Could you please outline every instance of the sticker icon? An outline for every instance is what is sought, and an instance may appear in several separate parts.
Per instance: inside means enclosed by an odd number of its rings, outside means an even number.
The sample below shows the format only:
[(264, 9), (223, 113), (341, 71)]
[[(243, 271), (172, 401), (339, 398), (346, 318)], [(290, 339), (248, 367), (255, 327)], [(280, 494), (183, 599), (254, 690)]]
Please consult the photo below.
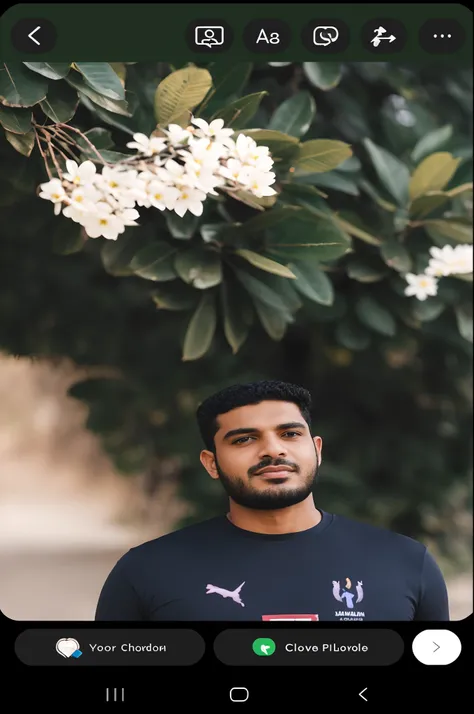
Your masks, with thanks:
[(74, 657), (72, 658), (78, 659), (82, 654), (78, 641), (72, 638), (63, 638), (58, 640), (56, 644), (56, 650), (62, 657), (67, 658)]
[(252, 646), (253, 652), (259, 656), (270, 656), (275, 652), (276, 648), (276, 643), (272, 639), (268, 638), (258, 638), (253, 642)]

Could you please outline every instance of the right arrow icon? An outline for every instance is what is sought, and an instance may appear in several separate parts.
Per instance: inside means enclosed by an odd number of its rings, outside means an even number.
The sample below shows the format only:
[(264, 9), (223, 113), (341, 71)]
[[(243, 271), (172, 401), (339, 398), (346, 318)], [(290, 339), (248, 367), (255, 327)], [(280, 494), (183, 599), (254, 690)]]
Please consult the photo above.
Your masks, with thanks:
[(363, 696), (366, 691), (367, 691), (367, 687), (363, 689), (359, 694), (359, 696), (363, 699), (365, 700), (363, 701), (368, 701), (365, 696)]
[(433, 652), (436, 652), (440, 647), (437, 643), (433, 641), (434, 646), (435, 644), (435, 650), (434, 648)]

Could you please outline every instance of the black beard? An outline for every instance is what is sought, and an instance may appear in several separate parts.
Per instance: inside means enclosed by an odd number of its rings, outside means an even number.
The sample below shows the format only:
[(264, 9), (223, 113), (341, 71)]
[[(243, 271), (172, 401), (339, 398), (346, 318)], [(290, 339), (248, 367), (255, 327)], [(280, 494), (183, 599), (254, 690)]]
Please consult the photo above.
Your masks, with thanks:
[[(220, 480), (227, 494), (234, 502), (243, 507), (253, 510), (261, 510), (265, 511), (282, 509), (290, 507), (304, 501), (312, 493), (315, 483), (318, 471), (317, 458), (315, 467), (307, 476), (303, 485), (289, 489), (278, 489), (277, 486), (270, 487), (264, 491), (253, 490), (243, 479), (229, 477), (220, 467), (216, 456), (215, 461)], [(278, 474), (275, 472), (275, 481), (278, 481)]]

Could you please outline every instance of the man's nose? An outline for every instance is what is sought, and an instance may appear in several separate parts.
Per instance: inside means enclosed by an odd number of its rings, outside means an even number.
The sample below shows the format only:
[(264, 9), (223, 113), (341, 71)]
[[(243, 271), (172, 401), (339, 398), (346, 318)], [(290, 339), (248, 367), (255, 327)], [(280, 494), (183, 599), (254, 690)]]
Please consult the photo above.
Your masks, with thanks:
[(273, 459), (278, 458), (285, 458), (287, 454), (287, 449), (285, 444), (282, 440), (275, 436), (269, 436), (262, 441), (259, 455), (260, 459), (269, 458), (269, 457)]

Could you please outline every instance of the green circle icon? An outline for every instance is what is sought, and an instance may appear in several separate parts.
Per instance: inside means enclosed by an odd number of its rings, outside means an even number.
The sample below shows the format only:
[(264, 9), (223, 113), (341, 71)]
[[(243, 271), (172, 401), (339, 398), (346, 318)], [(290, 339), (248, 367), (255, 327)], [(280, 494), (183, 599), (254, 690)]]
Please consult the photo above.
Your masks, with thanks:
[(253, 642), (252, 646), (253, 652), (259, 656), (270, 656), (275, 652), (276, 648), (276, 643), (272, 639), (268, 638), (258, 638)]

